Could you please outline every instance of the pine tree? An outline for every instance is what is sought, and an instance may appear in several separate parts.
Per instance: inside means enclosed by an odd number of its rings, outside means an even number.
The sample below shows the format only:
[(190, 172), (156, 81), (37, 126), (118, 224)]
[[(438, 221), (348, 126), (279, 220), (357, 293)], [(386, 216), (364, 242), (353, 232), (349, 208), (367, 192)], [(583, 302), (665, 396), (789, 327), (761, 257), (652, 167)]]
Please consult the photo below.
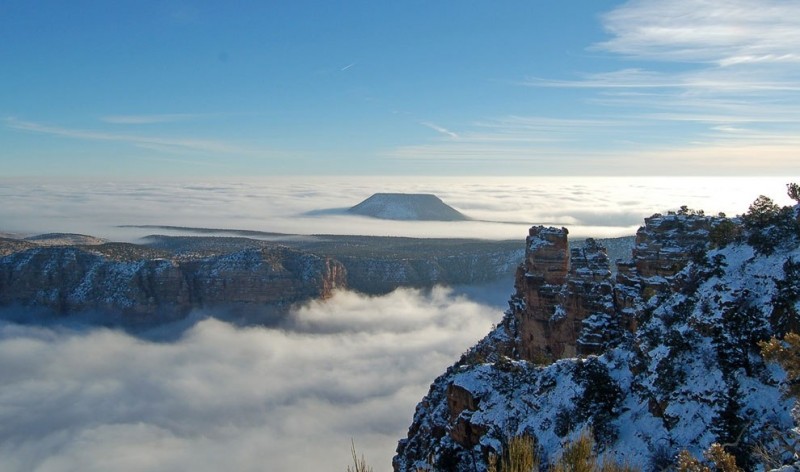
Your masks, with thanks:
[(727, 391), (724, 398), (724, 406), (712, 422), (712, 429), (717, 436), (718, 443), (727, 451), (735, 457), (738, 467), (745, 470), (752, 470), (754, 462), (751, 452), (753, 446), (747, 442), (747, 432), (748, 424), (741, 412), (742, 397), (738, 380), (734, 377), (729, 377), (727, 381)]

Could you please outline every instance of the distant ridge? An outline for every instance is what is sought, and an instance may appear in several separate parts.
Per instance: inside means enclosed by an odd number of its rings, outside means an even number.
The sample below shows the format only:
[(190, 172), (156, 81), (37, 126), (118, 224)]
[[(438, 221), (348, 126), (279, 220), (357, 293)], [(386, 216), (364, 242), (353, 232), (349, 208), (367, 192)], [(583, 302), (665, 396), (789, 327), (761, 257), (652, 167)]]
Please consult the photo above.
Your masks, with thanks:
[(84, 245), (99, 245), (107, 242), (107, 240), (88, 235), (71, 233), (48, 233), (28, 237), (24, 239), (41, 246)]
[(435, 195), (429, 194), (383, 193), (377, 193), (347, 210), (348, 213), (382, 219), (414, 221), (465, 221), (470, 219), (445, 203)]

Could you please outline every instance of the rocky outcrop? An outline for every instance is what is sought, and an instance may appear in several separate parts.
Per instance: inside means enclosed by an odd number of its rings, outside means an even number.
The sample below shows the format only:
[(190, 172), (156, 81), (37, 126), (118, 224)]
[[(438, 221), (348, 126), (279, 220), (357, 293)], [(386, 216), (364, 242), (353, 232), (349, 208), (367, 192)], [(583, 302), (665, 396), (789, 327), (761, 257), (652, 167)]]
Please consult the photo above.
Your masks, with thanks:
[(785, 375), (761, 359), (758, 342), (796, 325), (800, 308), (800, 290), (795, 282), (800, 251), (800, 232), (786, 237), (768, 251), (759, 251), (741, 238), (721, 247), (711, 247), (710, 235), (722, 219), (687, 212), (649, 217), (640, 229), (630, 261), (618, 261), (616, 279), (612, 279), (603, 247), (588, 240), (583, 247), (569, 249), (565, 229), (532, 227), (527, 240), (525, 261), (517, 272), (516, 291), (501, 323), (433, 383), (427, 396), (418, 404), (408, 436), (399, 442), (393, 464), (396, 471), (438, 470), (485, 471), (489, 455), (500, 456), (509, 438), (524, 435), (534, 438), (544, 466), (554, 463), (564, 445), (585, 430), (592, 430), (600, 453), (648, 470), (662, 470), (684, 448), (698, 456), (713, 442), (726, 444), (744, 470), (753, 470), (757, 462), (752, 449), (757, 445), (779, 460), (795, 460), (782, 453), (780, 439), (766, 431), (792, 432), (792, 401), (782, 396), (779, 384)]
[(414, 287), (423, 288), (438, 285), (466, 285), (490, 282), (509, 276), (514, 273), (514, 268), (518, 265), (523, 253), (522, 249), (486, 251), (481, 253), (473, 252), (440, 255), (422, 254), (410, 257), (371, 257), (343, 255), (336, 258), (346, 267), (348, 278), (348, 287), (367, 294), (383, 294), (388, 293), (400, 287)]
[(603, 333), (588, 334), (579, 341), (585, 320), (591, 317), (602, 319), (612, 316), (613, 310), (612, 284), (606, 250), (592, 239), (587, 240), (583, 247), (570, 249), (566, 229), (539, 226), (530, 228), (526, 243), (525, 262), (518, 268), (515, 283), (516, 292), (510, 302), (511, 311), (516, 321), (517, 335), (517, 348), (520, 358), (540, 363), (563, 357), (573, 357), (579, 352), (592, 352), (602, 345)]
[(562, 357), (570, 343), (574, 351), (573, 318), (568, 319), (563, 309), (563, 289), (567, 278), (569, 267), (569, 250), (566, 229), (540, 227), (531, 227), (526, 241), (526, 250), (524, 263), (518, 268), (515, 283), (516, 294), (512, 297), (510, 304), (517, 322), (518, 334), (518, 349), (522, 358), (533, 360), (543, 357)]
[(566, 313), (572, 313), (575, 320), (580, 320), (580, 326), (573, 326), (578, 335), (576, 343), (576, 352), (583, 355), (599, 353), (616, 338), (616, 333), (609, 330), (618, 317), (613, 301), (613, 286), (607, 253), (605, 248), (592, 239), (588, 239), (582, 248), (572, 248), (571, 253), (571, 268), (567, 288), (567, 296), (564, 308)]
[[(314, 236), (287, 236), (278, 243), (284, 246), (336, 260), (343, 264), (347, 273), (347, 285), (349, 289), (372, 295), (388, 293), (400, 287), (428, 288), (438, 284), (451, 286), (487, 283), (512, 276), (524, 254), (524, 250), (517, 242), (467, 239), (428, 239), (393, 237), (320, 235)], [(275, 247), (275, 241), (236, 237), (189, 237), (151, 236), (146, 239), (148, 247), (168, 252), (178, 258), (227, 253), (247, 248)]]
[[(675, 275), (689, 263), (694, 255), (703, 255), (709, 246), (709, 233), (713, 227), (719, 224), (724, 218), (706, 216), (697, 214), (673, 214), (663, 215), (657, 214), (645, 219), (645, 224), (637, 231), (635, 244), (632, 254), (632, 264), (625, 267), (625, 279), (634, 278), (640, 285), (639, 287), (645, 297), (662, 291), (674, 289)], [(628, 282), (623, 278), (622, 283)]]
[(190, 260), (179, 260), (153, 256), (158, 254), (134, 245), (114, 244), (95, 247), (36, 247), (0, 256), (0, 304), (38, 308), (61, 314), (93, 312), (107, 315), (107, 321), (127, 324), (150, 323), (180, 318), (195, 308), (224, 307), (232, 311), (249, 309), (284, 308), (299, 301), (329, 297), (334, 289), (345, 286), (346, 274), (341, 264), (333, 260), (284, 248), (254, 248), (223, 255)]
[(591, 238), (581, 247), (570, 249), (565, 228), (532, 227), (526, 240), (525, 262), (518, 268), (515, 286), (516, 292), (509, 303), (516, 321), (519, 356), (523, 359), (538, 362), (599, 352), (619, 338), (621, 330), (634, 331), (636, 327), (636, 314), (643, 302), (656, 294), (670, 293), (679, 289), (686, 280), (676, 276), (693, 259), (709, 250), (709, 233), (723, 218), (686, 212), (663, 215), (657, 214), (645, 219), (645, 224), (638, 230), (630, 261), (616, 261), (617, 279), (612, 278), (606, 249)]
[(471, 414), (478, 409), (478, 404), (479, 400), (475, 398), (469, 390), (454, 384), (450, 384), (447, 390), (447, 403), (450, 421), (453, 425), (449, 432), (449, 434), (453, 441), (467, 448), (475, 446), (486, 432), (486, 428), (480, 425), (471, 423)]

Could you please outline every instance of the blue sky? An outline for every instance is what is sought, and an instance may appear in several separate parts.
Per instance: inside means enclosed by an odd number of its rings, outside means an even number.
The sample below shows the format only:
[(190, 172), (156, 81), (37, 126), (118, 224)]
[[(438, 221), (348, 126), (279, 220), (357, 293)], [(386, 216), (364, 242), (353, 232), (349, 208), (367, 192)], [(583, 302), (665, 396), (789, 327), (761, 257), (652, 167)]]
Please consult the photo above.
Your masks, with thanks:
[(577, 0), (568, 2), (502, 1), (311, 2), (41, 1), (6, 0), (0, 6), (0, 163), (4, 176), (121, 178), (310, 175), (800, 175), (800, 2), (773, 0), (641, 0), (635, 1)]

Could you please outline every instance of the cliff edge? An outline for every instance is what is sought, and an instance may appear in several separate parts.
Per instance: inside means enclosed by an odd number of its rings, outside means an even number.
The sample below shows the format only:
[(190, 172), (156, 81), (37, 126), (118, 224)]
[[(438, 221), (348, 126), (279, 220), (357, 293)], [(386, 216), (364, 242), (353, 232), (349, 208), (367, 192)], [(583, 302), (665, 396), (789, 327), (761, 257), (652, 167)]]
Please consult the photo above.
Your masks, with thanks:
[(248, 248), (226, 254), (191, 258), (177, 258), (167, 253), (132, 244), (110, 243), (93, 246), (62, 246), (30, 247), (10, 241), (0, 241), (0, 246), (9, 246), (8, 252), (0, 250), (0, 306), (32, 308), (43, 314), (69, 315), (90, 313), (100, 322), (129, 325), (158, 323), (182, 318), (195, 308), (223, 309), (232, 314), (251, 312), (255, 314), (273, 309), (285, 309), (293, 303), (330, 296), (335, 288), (346, 287), (346, 273), (341, 263), (331, 259), (280, 247), (270, 248)]
[[(688, 209), (648, 218), (639, 230), (630, 260), (617, 262), (617, 276), (612, 278), (605, 249), (594, 241), (570, 249), (565, 228), (531, 227), (525, 245), (526, 256), (517, 272), (514, 295), (500, 324), (433, 383), (427, 395), (418, 405), (407, 437), (399, 442), (393, 465), (396, 471), (441, 470), (485, 472), (489, 455), (501, 456), (511, 437), (526, 436), (533, 438), (544, 469), (556, 461), (564, 446), (587, 430), (592, 432), (600, 455), (647, 470), (663, 470), (673, 465), (678, 452), (685, 449), (699, 457), (713, 442), (724, 444), (744, 471), (794, 462), (780, 438), (794, 438), (792, 401), (781, 394), (786, 372), (762, 359), (758, 343), (773, 336), (781, 337), (800, 326), (800, 208), (755, 205), (741, 218), (710, 217)], [(764, 464), (759, 449), (777, 463)]]

